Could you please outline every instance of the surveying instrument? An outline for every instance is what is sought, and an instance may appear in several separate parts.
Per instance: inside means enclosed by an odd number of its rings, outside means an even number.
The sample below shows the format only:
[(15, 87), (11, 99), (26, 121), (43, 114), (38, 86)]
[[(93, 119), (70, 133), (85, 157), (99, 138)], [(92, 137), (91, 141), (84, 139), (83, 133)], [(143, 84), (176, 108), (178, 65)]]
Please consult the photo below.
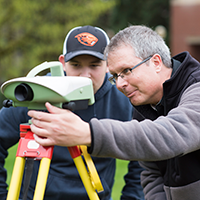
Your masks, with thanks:
[[(94, 99), (93, 88), (91, 79), (85, 77), (67, 76), (64, 75), (62, 64), (56, 61), (45, 62), (35, 67), (28, 73), (26, 77), (23, 77), (12, 79), (4, 83), (1, 87), (2, 92), (7, 99), (3, 103), (5, 107), (26, 107), (29, 109), (42, 110), (46, 110), (45, 105), (47, 101), (53, 105), (63, 109), (76, 110), (85, 109), (94, 103)], [(19, 198), (26, 160), (40, 160), (40, 164), (34, 193), (33, 200), (43, 200), (48, 176), (51, 161), (54, 147), (52, 146), (48, 147), (44, 147), (38, 144), (34, 139), (30, 127), (30, 121), (25, 124), (20, 124), (20, 137), (15, 162), (7, 196), (7, 200), (18, 200)], [(99, 200), (98, 192), (104, 191), (99, 177), (93, 162), (90, 156), (87, 152), (87, 146), (74, 146), (72, 147), (68, 147), (68, 149), (77, 169), (79, 174), (90, 200)], [(51, 76), (36, 76), (41, 72), (50, 68)], [(87, 166), (87, 168), (84, 163), (84, 159)]]

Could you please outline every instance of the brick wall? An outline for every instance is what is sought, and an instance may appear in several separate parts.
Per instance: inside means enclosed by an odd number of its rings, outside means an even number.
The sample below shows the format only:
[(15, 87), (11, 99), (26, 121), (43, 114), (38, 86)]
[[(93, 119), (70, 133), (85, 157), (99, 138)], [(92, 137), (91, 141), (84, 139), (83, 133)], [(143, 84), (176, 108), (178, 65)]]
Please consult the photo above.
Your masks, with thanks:
[(179, 53), (183, 51), (189, 51), (194, 57), (200, 61), (200, 0), (172, 0), (171, 3), (171, 8), (170, 29), (170, 47), (172, 54), (172, 56)]

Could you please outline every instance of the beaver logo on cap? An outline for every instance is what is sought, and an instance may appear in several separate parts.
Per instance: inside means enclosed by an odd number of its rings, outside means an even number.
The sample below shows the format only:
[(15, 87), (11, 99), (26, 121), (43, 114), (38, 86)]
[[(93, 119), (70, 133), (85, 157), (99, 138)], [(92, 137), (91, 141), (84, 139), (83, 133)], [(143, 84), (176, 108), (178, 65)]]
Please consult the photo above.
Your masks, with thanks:
[(75, 38), (77, 38), (80, 43), (87, 46), (94, 46), (97, 42), (98, 40), (99, 39), (90, 33), (84, 32), (85, 33), (81, 33), (75, 36)]

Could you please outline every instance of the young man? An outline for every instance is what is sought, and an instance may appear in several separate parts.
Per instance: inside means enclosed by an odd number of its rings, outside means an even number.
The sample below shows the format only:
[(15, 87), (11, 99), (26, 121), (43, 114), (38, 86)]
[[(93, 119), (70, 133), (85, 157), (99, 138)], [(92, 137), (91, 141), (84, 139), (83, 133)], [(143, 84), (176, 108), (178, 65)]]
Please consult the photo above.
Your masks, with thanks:
[[(81, 76), (90, 78), (93, 83), (93, 87), (95, 95), (95, 103), (87, 108), (86, 110), (74, 111), (83, 120), (88, 122), (95, 117), (99, 119), (107, 118), (125, 121), (131, 120), (133, 109), (127, 97), (120, 93), (115, 86), (108, 81), (108, 69), (104, 57), (103, 52), (109, 41), (107, 34), (100, 28), (88, 26), (87, 26), (73, 28), (66, 36), (63, 47), (63, 54), (59, 56), (59, 61), (63, 64), (63, 68), (67, 75), (72, 76)], [(55, 146), (46, 188), (44, 200), (61, 200), (66, 199), (70, 200), (79, 199), (84, 200), (88, 199), (88, 196), (83, 185), (73, 161), (66, 147)], [(3, 108), (0, 113), (0, 146), (1, 150), (0, 181), (0, 195), (1, 199), (6, 199), (6, 171), (3, 167), (5, 158), (7, 155), (7, 149), (19, 141), (19, 125), (28, 121), (27, 110), (26, 108)], [(99, 193), (100, 199), (107, 200), (111, 198), (112, 187), (114, 182), (115, 168), (115, 159), (109, 158), (93, 158), (96, 167), (104, 188), (103, 192)], [(122, 199), (143, 199), (142, 188), (140, 184), (140, 173), (142, 169), (138, 164), (139, 163), (132, 161), (129, 165), (129, 174), (125, 176), (126, 185), (122, 192)], [(32, 199), (37, 175), (39, 162), (35, 161), (34, 166), (33, 173), (28, 193), (28, 199)], [(115, 102), (117, 98), (119, 101)], [(63, 84), (61, 87), (65, 87)]]
[[(31, 111), (29, 114), (33, 119), (32, 131), (35, 132), (35, 140), (44, 145), (55, 144), (66, 146), (77, 144), (84, 144), (90, 146), (89, 151), (92, 155), (97, 156), (117, 157), (123, 159), (140, 160), (142, 165), (146, 169), (142, 173), (142, 183), (144, 190), (146, 200), (197, 200), (200, 196), (200, 127), (200, 63), (196, 60), (187, 52), (181, 53), (171, 58), (169, 49), (161, 37), (150, 28), (143, 26), (131, 26), (117, 33), (112, 39), (110, 43), (107, 47), (105, 53), (107, 56), (108, 67), (113, 76), (109, 79), (115, 83), (118, 89), (127, 96), (135, 108), (135, 113), (134, 118), (139, 119), (128, 122), (120, 122), (116, 120), (105, 119), (101, 120), (93, 119), (88, 123), (82, 121), (75, 115), (69, 111), (65, 111), (52, 106), (47, 103), (46, 105), (51, 114)], [(59, 143), (52, 133), (52, 128), (60, 125), (55, 120), (55, 116), (61, 123), (65, 122), (65, 130), (62, 137), (63, 141)], [(72, 130), (73, 123), (76, 123), (76, 130)], [(61, 132), (57, 132), (58, 139)], [(46, 137), (43, 140), (40, 136)]]

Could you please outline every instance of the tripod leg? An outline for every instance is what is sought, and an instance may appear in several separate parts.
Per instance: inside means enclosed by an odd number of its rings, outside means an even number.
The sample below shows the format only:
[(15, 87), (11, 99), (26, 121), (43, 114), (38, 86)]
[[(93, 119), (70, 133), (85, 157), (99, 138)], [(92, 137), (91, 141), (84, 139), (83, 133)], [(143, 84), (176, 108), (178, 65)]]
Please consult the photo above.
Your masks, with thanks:
[(8, 193), (7, 198), (7, 200), (17, 200), (19, 199), (19, 195), (21, 187), (21, 186), (23, 175), (25, 163), (25, 158), (21, 157), (16, 157), (14, 166), (13, 170), (10, 184)]
[(90, 199), (91, 200), (99, 200), (99, 198), (93, 186), (92, 185), (91, 181), (86, 168), (82, 158), (83, 157), (79, 156), (75, 158), (73, 158), (73, 159), (77, 169), (81, 178), (85, 188), (87, 192)]
[(41, 159), (40, 164), (38, 175), (35, 191), (33, 200), (43, 200), (45, 190), (46, 186), (47, 179), (49, 171), (51, 159), (45, 157)]

